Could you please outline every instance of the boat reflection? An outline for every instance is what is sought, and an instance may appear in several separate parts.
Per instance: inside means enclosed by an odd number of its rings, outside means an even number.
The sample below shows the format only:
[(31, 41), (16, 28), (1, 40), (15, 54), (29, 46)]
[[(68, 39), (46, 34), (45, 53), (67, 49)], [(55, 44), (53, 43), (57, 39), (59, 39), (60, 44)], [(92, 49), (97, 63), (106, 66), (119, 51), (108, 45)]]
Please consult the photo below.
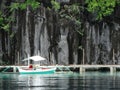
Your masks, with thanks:
[(27, 88), (24, 90), (54, 90), (52, 89), (57, 90), (58, 90), (58, 88), (61, 90), (65, 90), (66, 89), (67, 90), (69, 84), (69, 80), (64, 78), (67, 78), (65, 77), (61, 74), (62, 75), (54, 74), (40, 75), (36, 75), (30, 74), (32, 75), (29, 74), (27, 75), (19, 75), (19, 82), (22, 82), (20, 83), (22, 84), (19, 83), (19, 86), (22, 85), (21, 87), (23, 87), (23, 86)]
[[(26, 85), (24, 86), (35, 87), (40, 87), (46, 84), (46, 83), (45, 79), (41, 78), (41, 76), (39, 75), (19, 75), (19, 78), (18, 78), (20, 82), (25, 82)], [(43, 77), (43, 76), (42, 75), (42, 77)]]

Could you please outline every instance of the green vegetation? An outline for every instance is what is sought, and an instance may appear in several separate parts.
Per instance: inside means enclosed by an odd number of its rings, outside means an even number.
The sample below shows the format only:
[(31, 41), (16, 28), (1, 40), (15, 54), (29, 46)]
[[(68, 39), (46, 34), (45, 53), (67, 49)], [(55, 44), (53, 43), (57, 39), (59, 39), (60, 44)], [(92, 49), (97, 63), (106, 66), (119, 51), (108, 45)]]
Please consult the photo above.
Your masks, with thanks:
[(96, 20), (100, 20), (104, 18), (106, 16), (107, 16), (111, 15), (114, 10), (114, 9), (116, 5), (116, 3), (120, 2), (119, 0), (118, 1), (116, 0), (86, 0), (86, 4), (88, 5), (87, 8), (88, 11), (94, 14), (97, 14)]
[(0, 25), (2, 25), (3, 21), (2, 12), (0, 10)]
[(3, 23), (4, 19), (3, 18), (1, 10), (0, 13), (0, 30), (3, 26)]
[(61, 19), (65, 19), (69, 21), (67, 22), (71, 22), (76, 28), (76, 31), (81, 35), (83, 35), (83, 33), (81, 29), (81, 20), (80, 15), (81, 9), (79, 5), (80, 4), (74, 4), (70, 5), (64, 5), (63, 9), (61, 9), (60, 14), (59, 12)]
[[(80, 36), (83, 36), (83, 29), (81, 27), (81, 20), (80, 13), (81, 15), (81, 10), (83, 10), (79, 4), (74, 4), (70, 5), (64, 5), (63, 9), (61, 9), (60, 13), (59, 13), (62, 20), (63, 18), (63, 23), (65, 19), (66, 21), (67, 19), (67, 22), (71, 23), (76, 31)], [(77, 48), (80, 49), (82, 50), (82, 46), (81, 45)]]
[[(120, 0), (85, 0), (85, 2), (87, 6), (85, 7), (79, 4), (74, 3), (72, 4), (67, 4), (69, 5), (65, 4), (65, 5), (61, 7), (59, 2), (54, 1), (56, 0), (51, 0), (52, 9), (58, 12), (59, 16), (60, 14), (60, 19), (63, 20), (67, 20), (68, 22), (72, 22), (75, 27), (76, 27), (76, 31), (81, 35), (83, 35), (83, 31), (81, 29), (81, 19), (80, 14), (81, 16), (81, 11), (83, 11), (83, 7), (84, 8), (87, 8), (85, 9), (84, 10), (88, 10), (91, 13), (96, 15), (96, 20), (101, 20), (105, 17), (111, 15), (114, 11), (114, 9), (116, 5), (120, 5)], [(0, 11), (0, 29), (7, 31), (9, 31), (10, 27), (10, 24), (13, 22), (15, 22), (14, 16), (13, 16), (16, 10), (25, 10), (28, 6), (31, 7), (32, 10), (34, 10), (38, 8), (39, 8), (40, 4), (41, 3), (35, 0), (25, 0), (25, 2), (21, 2), (11, 3), (12, 4), (8, 7), (10, 15), (6, 16)], [(13, 35), (14, 34), (10, 35), (13, 36)]]
[[(38, 8), (40, 5), (40, 3), (35, 0), (26, 0), (25, 2), (21, 3), (11, 3), (11, 5), (6, 8), (9, 10), (8, 13), (10, 15), (6, 16), (8, 15), (3, 15), (5, 14), (1, 12), (3, 11), (0, 11), (0, 30), (3, 30), (9, 32), (11, 23), (14, 22), (15, 22), (14, 16), (15, 10), (24, 10), (29, 6), (34, 10)], [(10, 34), (10, 37), (13, 37), (14, 36), (14, 32)]]
[(40, 3), (35, 0), (27, 0), (23, 3), (12, 3), (10, 7), (10, 11), (19, 10), (17, 9), (24, 10), (29, 6), (32, 7), (33, 10), (37, 9), (40, 5)]
[(7, 31), (8, 31), (10, 26), (9, 23), (9, 18), (4, 18), (4, 16), (2, 12), (0, 10), (0, 29)]
[(51, 0), (52, 8), (56, 11), (58, 11), (60, 8), (60, 3), (56, 2), (55, 0)]
[[(80, 19), (81, 10), (83, 10), (83, 7), (82, 9), (80, 5), (76, 3), (69, 5), (66, 4), (62, 6), (59, 5), (61, 4), (55, 1), (56, 0), (51, 0), (52, 8), (53, 10), (57, 11), (60, 17), (60, 21), (61, 25), (65, 25), (63, 24), (67, 25), (65, 24), (68, 23), (68, 25), (72, 25), (73, 28), (74, 26), (74, 28), (79, 35), (82, 36), (83, 36), (83, 30), (81, 28), (81, 17)], [(82, 49), (82, 46), (77, 47), (80, 49)]]
[(60, 13), (61, 17), (68, 19), (73, 19), (78, 18), (76, 16), (80, 14), (80, 12), (79, 5), (75, 4), (71, 5), (64, 5), (64, 7), (61, 11)]

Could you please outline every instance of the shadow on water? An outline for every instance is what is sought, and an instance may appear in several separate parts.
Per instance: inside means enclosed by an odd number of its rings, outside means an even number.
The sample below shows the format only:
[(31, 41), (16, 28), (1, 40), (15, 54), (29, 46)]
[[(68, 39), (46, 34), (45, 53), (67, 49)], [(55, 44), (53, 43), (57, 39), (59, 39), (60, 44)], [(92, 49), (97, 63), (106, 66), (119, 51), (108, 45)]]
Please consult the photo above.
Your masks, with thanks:
[(117, 90), (115, 89), (120, 90), (120, 74), (118, 71), (115, 75), (115, 72), (112, 76), (109, 72), (86, 72), (81, 74), (77, 73), (66, 73), (52, 74), (36, 75), (30, 74), (26, 75), (14, 74), (0, 74), (0, 90)]

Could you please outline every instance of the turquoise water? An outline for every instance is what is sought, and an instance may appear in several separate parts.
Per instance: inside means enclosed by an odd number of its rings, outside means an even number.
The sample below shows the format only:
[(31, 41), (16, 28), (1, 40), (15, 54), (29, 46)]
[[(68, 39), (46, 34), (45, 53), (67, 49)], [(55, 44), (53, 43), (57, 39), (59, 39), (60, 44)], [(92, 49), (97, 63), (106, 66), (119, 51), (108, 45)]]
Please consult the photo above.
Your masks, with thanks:
[(111, 74), (108, 72), (87, 72), (82, 74), (76, 73), (61, 73), (57, 74), (35, 75), (29, 75), (11, 74), (0, 74), (0, 90), (120, 90), (120, 73), (112, 74)]

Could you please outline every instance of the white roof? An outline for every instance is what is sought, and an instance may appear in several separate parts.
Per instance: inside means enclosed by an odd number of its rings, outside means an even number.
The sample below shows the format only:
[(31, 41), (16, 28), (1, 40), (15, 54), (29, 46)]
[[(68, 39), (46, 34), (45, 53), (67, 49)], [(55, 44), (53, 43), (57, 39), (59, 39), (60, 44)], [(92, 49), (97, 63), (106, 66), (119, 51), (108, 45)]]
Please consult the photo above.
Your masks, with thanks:
[(23, 60), (24, 61), (31, 59), (34, 61), (39, 61), (46, 60), (46, 58), (39, 56), (33, 56), (29, 57)]

